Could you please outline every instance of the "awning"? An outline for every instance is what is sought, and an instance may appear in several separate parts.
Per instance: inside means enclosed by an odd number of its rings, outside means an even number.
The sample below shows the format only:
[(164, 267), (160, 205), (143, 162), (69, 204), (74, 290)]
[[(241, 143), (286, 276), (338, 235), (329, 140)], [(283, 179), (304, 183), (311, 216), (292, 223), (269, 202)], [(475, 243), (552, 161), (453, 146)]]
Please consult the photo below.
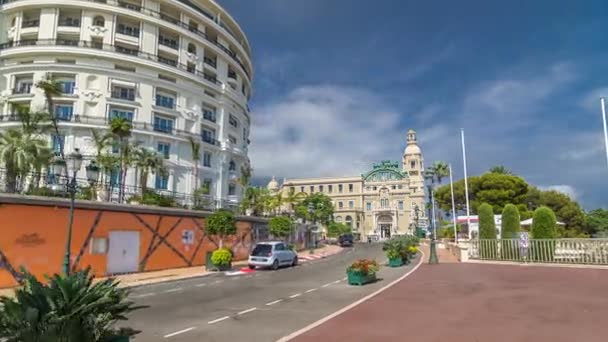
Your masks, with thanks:
[[(525, 226), (531, 226), (533, 222), (533, 219), (531, 218), (520, 222), (520, 225)], [(562, 222), (556, 221), (557, 225), (565, 226), (563, 225), (566, 225)]]

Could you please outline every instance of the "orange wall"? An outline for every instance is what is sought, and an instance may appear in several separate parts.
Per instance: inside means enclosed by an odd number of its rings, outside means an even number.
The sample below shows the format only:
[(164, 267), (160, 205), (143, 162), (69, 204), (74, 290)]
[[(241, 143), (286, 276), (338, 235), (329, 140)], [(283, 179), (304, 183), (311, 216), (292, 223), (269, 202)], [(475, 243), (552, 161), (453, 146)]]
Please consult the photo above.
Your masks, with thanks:
[[(98, 222), (91, 237), (108, 237), (110, 231), (136, 230), (140, 232), (140, 272), (171, 268), (204, 265), (206, 252), (214, 250), (216, 246), (211, 240), (218, 242), (216, 238), (209, 239), (199, 227), (204, 227), (204, 217), (196, 217), (144, 213), (114, 211), (106, 209), (75, 209), (71, 250), (72, 266), (76, 263), (79, 254), (84, 245), (84, 252), (76, 264), (78, 269), (91, 266), (97, 276), (106, 276), (106, 254), (91, 254), (90, 246), (84, 244), (97, 218)], [(61, 271), (67, 234), (68, 208), (52, 206), (13, 204), (0, 204), (0, 248), (9, 263), (17, 270), (23, 266), (40, 279), (45, 274), (50, 275)], [(226, 240), (225, 245), (234, 249), (236, 259), (246, 258), (250, 248), (252, 223), (245, 221), (237, 221), (237, 235)], [(141, 263), (155, 235), (136, 218), (138, 217), (155, 231), (158, 224), (158, 234), (164, 237), (167, 233), (166, 241), (183, 255), (185, 261), (165, 243), (160, 243), (143, 266)], [(8, 270), (0, 264), (0, 288), (16, 286), (17, 282)], [(182, 234), (183, 230), (191, 230), (195, 232), (193, 245), (186, 247), (182, 242)], [(161, 240), (155, 237), (155, 245)], [(169, 232), (181, 218), (179, 224)]]

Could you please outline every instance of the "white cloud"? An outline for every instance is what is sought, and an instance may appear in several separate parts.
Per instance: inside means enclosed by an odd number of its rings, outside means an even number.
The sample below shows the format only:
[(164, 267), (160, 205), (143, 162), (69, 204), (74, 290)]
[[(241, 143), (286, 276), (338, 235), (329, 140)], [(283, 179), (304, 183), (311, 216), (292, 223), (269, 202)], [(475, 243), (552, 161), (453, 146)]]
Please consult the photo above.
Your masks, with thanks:
[(580, 194), (579, 193), (574, 187), (569, 185), (561, 184), (562, 185), (557, 185), (539, 186), (539, 189), (544, 190), (552, 190), (563, 193), (569, 196), (572, 200), (577, 200), (577, 198)]
[(367, 90), (327, 85), (302, 87), (293, 91), (283, 99), (260, 107), (252, 115), (254, 119), (252, 131), (253, 136), (250, 154), (257, 177), (272, 176), (292, 178), (305, 177), (355, 175), (365, 171), (377, 159), (387, 159), (400, 160), (405, 144), (405, 131), (400, 125), (401, 114), (373, 93)]

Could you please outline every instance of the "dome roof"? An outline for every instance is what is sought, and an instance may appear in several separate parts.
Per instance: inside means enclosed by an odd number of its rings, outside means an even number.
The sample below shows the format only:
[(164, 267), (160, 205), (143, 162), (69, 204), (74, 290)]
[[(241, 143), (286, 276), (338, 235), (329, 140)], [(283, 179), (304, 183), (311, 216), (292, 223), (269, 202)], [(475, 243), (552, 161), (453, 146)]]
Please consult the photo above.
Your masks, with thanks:
[(422, 153), (420, 148), (418, 145), (414, 144), (409, 144), (405, 149), (404, 154), (408, 155), (415, 154), (420, 154)]
[(268, 190), (273, 191), (279, 190), (279, 184), (276, 180), (274, 176), (273, 176), (270, 182), (268, 183), (267, 188)]

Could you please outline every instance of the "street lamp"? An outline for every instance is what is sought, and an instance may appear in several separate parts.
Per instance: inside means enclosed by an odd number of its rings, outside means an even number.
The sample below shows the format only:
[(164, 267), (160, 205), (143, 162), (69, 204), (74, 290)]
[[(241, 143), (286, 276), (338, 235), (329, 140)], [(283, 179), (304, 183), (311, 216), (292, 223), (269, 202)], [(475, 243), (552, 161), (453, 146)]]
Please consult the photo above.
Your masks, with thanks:
[(434, 215), (433, 216), (434, 210), (433, 185), (434, 185), (434, 174), (430, 172), (426, 172), (424, 176), (425, 179), (430, 182), (427, 187), (429, 194), (429, 202), (431, 206), (429, 209), (429, 223), (432, 223), (432, 228), (433, 232), (432, 237), (430, 244), (430, 249), (429, 264), (438, 264), (438, 258), (436, 248), (436, 231)]
[(420, 209), (418, 205), (416, 204), (414, 205), (415, 219), (415, 235), (418, 237), (420, 237), (419, 218), (419, 213)]

